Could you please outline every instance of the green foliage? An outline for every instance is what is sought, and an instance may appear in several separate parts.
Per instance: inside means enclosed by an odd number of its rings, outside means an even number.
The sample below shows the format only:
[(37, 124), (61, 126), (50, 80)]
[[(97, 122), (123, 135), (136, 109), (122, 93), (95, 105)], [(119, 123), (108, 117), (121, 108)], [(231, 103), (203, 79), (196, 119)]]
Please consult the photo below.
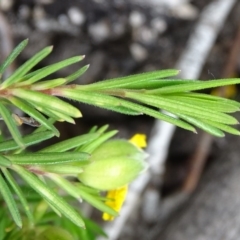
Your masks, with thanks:
[[(108, 125), (100, 128), (94, 127), (87, 133), (49, 146), (33, 152), (28, 148), (60, 134), (54, 125), (55, 121), (64, 121), (74, 124), (74, 119), (82, 116), (80, 110), (64, 100), (64, 98), (129, 115), (140, 115), (144, 114), (168, 122), (185, 129), (195, 132), (197, 127), (217, 137), (223, 137), (225, 132), (240, 135), (239, 131), (231, 126), (239, 123), (236, 119), (228, 114), (239, 111), (240, 104), (236, 101), (193, 91), (240, 83), (240, 79), (224, 79), (207, 81), (176, 79), (168, 79), (177, 75), (180, 71), (172, 69), (150, 72), (112, 79), (86, 85), (68, 84), (81, 76), (88, 69), (89, 65), (84, 66), (69, 76), (61, 78), (52, 79), (51, 74), (63, 68), (81, 61), (85, 56), (76, 56), (42, 68), (32, 71), (42, 59), (51, 53), (53, 47), (46, 47), (27, 61), (6, 79), (1, 79), (0, 90), (0, 115), (7, 127), (12, 138), (4, 141), (2, 135), (0, 145), (0, 183), (1, 203), (7, 206), (8, 211), (1, 209), (0, 234), (0, 239), (6, 240), (11, 239), (78, 239), (88, 240), (95, 239), (96, 235), (104, 235), (101, 228), (80, 213), (78, 201), (86, 201), (99, 210), (117, 216), (116, 212), (104, 203), (104, 199), (99, 190), (91, 188), (78, 181), (77, 177), (90, 162), (90, 155), (99, 147), (118, 132), (114, 130), (107, 131)], [(27, 39), (17, 46), (0, 67), (0, 75), (2, 78), (4, 72), (27, 45)], [(40, 126), (29, 135), (21, 136), (18, 125), (23, 123)], [(28, 118), (17, 117), (10, 112), (13, 105), (29, 116)], [(23, 189), (28, 189), (29, 194), (25, 194)], [(12, 220), (7, 217), (10, 213)], [(49, 225), (54, 222), (54, 226)]]

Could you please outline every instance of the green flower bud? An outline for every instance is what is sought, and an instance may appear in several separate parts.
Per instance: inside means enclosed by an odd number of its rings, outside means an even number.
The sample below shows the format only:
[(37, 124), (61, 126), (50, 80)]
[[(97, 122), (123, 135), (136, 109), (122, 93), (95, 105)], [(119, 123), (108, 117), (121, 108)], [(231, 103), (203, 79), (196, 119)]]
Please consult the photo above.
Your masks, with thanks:
[(123, 186), (129, 183), (134, 179), (141, 173), (147, 169), (148, 164), (144, 160), (146, 156), (146, 153), (135, 145), (125, 140), (112, 140), (104, 143), (94, 151), (90, 159), (91, 163), (83, 168), (83, 172), (78, 175), (79, 180), (83, 182), (84, 184), (97, 189), (102, 190), (106, 190), (115, 189)]

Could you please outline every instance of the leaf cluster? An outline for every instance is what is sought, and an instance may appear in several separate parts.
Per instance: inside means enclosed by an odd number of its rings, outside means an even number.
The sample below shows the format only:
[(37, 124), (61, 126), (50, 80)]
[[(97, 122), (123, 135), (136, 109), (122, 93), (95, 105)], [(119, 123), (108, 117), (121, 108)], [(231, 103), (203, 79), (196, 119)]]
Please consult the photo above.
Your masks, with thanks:
[[(197, 92), (200, 90), (240, 83), (240, 79), (224, 79), (204, 81), (178, 79), (174, 78), (180, 71), (173, 69), (157, 71), (106, 80), (86, 85), (71, 84), (71, 82), (78, 78), (88, 69), (88, 65), (82, 67), (72, 74), (63, 78), (51, 78), (51, 74), (63, 68), (81, 61), (85, 56), (76, 56), (42, 68), (34, 70), (38, 63), (51, 53), (53, 47), (46, 47), (23, 64), (10, 76), (0, 83), (0, 114), (12, 137), (9, 141), (2, 138), (0, 144), (0, 192), (2, 197), (1, 201), (6, 204), (16, 225), (28, 231), (33, 231), (32, 225), (42, 221), (46, 223), (45, 217), (48, 217), (47, 205), (59, 216), (66, 216), (62, 223), (72, 229), (76, 226), (83, 227), (87, 224), (90, 229), (97, 228), (91, 221), (84, 219), (77, 209), (76, 204), (72, 206), (69, 201), (78, 200), (84, 200), (100, 210), (116, 216), (116, 212), (104, 204), (104, 199), (98, 190), (90, 188), (72, 179), (82, 171), (83, 166), (90, 163), (89, 156), (99, 145), (115, 135), (117, 131), (108, 131), (106, 126), (99, 129), (95, 127), (91, 129), (89, 133), (66, 140), (47, 147), (35, 152), (31, 152), (28, 147), (42, 142), (60, 134), (54, 125), (55, 121), (65, 121), (74, 124), (74, 119), (82, 116), (80, 110), (64, 100), (64, 98), (92, 105), (109, 110), (134, 116), (144, 114), (170, 123), (190, 131), (196, 132), (195, 126), (217, 137), (224, 137), (224, 132), (239, 135), (239, 131), (232, 126), (239, 122), (229, 114), (239, 111), (240, 103), (233, 100)], [(0, 66), (0, 77), (27, 45), (27, 39), (20, 43)], [(24, 181), (24, 185), (33, 189), (38, 201), (34, 204), (29, 204), (20, 184), (17, 180), (16, 175)], [(39, 127), (31, 134), (22, 137), (18, 128), (23, 123)], [(43, 224), (36, 232), (40, 236), (44, 234), (52, 235), (55, 240), (58, 228), (50, 229)], [(11, 113), (12, 105), (24, 112), (28, 117), (19, 117)], [(91, 239), (91, 233), (83, 232), (79, 229), (78, 233), (84, 239)], [(12, 234), (23, 234), (16, 230), (5, 234), (6, 238), (1, 239), (14, 239)], [(29, 225), (24, 223), (21, 212), (27, 215)], [(64, 191), (64, 195), (59, 194), (60, 189)], [(3, 226), (11, 223), (4, 221)], [(69, 239), (67, 234), (64, 239)]]

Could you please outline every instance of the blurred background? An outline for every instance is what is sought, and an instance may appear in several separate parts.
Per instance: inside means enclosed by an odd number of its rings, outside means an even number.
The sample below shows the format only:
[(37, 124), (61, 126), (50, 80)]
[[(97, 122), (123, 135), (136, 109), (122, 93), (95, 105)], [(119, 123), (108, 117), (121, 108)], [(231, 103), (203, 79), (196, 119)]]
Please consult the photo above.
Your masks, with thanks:
[[(180, 77), (205, 80), (218, 78), (239, 77), (240, 73), (240, 2), (232, 0), (131, 0), (70, 0), (66, 1), (56, 0), (0, 0), (0, 62), (6, 57), (16, 44), (29, 37), (29, 44), (9, 71), (8, 75), (18, 66), (44, 47), (50, 45), (54, 46), (53, 53), (43, 61), (39, 67), (56, 62), (75, 55), (87, 55), (81, 65), (90, 64), (90, 69), (76, 83), (87, 84), (106, 79), (159, 69), (176, 68), (182, 70)], [(103, 226), (109, 233), (109, 239), (159, 239), (163, 240), (222, 239), (238, 239), (240, 234), (240, 160), (239, 137), (229, 136), (222, 139), (213, 138), (201, 132), (197, 135), (179, 129), (167, 134), (166, 156), (159, 164), (162, 171), (148, 180), (138, 196), (138, 202), (132, 202), (135, 206), (122, 221)], [(110, 124), (110, 128), (119, 130), (119, 137), (129, 138), (136, 132), (147, 134), (150, 140), (156, 137), (153, 129), (157, 122), (146, 116), (130, 117), (85, 105), (79, 105), (84, 117), (76, 121), (78, 125), (58, 124), (61, 132), (61, 140), (87, 132), (94, 125)], [(237, 87), (232, 87), (221, 93), (228, 97), (239, 99)], [(58, 72), (59, 76), (63, 77), (78, 69), (80, 65), (74, 65)], [(87, 208), (86, 215), (97, 217), (95, 212)], [(162, 147), (159, 141), (159, 154), (161, 155)], [(32, 130), (26, 127), (22, 130), (27, 132)]]

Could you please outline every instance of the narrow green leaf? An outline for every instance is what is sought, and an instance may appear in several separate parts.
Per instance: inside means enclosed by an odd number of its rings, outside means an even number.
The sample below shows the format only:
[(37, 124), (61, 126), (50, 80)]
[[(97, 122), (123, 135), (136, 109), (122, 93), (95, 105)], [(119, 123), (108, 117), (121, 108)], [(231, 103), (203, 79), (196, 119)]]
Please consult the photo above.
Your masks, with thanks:
[(17, 47), (14, 48), (14, 49), (6, 59), (0, 67), (0, 75), (4, 72), (9, 65), (15, 60), (17, 56), (21, 53), (28, 43), (28, 39), (23, 40)]
[(193, 132), (196, 133), (196, 132), (195, 128), (187, 123), (182, 121), (178, 119), (163, 113), (152, 109), (141, 105), (125, 101), (121, 103), (123, 104), (121, 105), (126, 106), (134, 110), (143, 112), (145, 114), (153, 117), (167, 122), (182, 128)]
[(39, 91), (40, 90), (44, 90), (53, 88), (66, 84), (66, 79), (62, 78), (57, 78), (59, 79), (55, 79), (43, 81), (37, 83), (31, 86), (30, 90), (35, 90)]
[(178, 113), (183, 114), (194, 117), (206, 119), (210, 119), (217, 122), (229, 124), (237, 124), (238, 122), (235, 118), (224, 113), (222, 113), (214, 111), (214, 115), (212, 110), (209, 110), (204, 107), (196, 106), (192, 104), (185, 103), (180, 101), (167, 98), (159, 96), (154, 96), (132, 92), (126, 92), (125, 95), (126, 97), (131, 98), (146, 104), (163, 109), (174, 114), (178, 115)]
[[(42, 124), (39, 128), (35, 129), (34, 133), (38, 133), (41, 132), (46, 131), (46, 129)], [(56, 120), (55, 118), (51, 118), (51, 117), (47, 119), (48, 122), (52, 124), (53, 124), (57, 121)]]
[(2, 176), (1, 174), (0, 177), (0, 191), (3, 198), (11, 214), (13, 219), (17, 226), (21, 228), (22, 226), (22, 222), (20, 214), (15, 201), (11, 192), (8, 186)]
[(61, 197), (53, 191), (52, 190), (51, 188), (47, 186), (34, 175), (23, 168), (19, 166), (15, 165), (14, 169), (31, 187), (37, 192), (47, 201), (65, 216), (78, 226), (85, 228), (84, 223), (81, 217), (78, 212)]
[(43, 153), (50, 152), (65, 152), (71, 149), (75, 148), (92, 141), (99, 137), (100, 135), (101, 134), (94, 133), (90, 134), (89, 132), (88, 134), (84, 134), (80, 136), (75, 137), (55, 144), (40, 150), (39, 152)]
[(208, 121), (204, 122), (200, 120), (183, 114), (179, 114), (179, 118), (180, 117), (186, 121), (194, 125), (208, 133), (217, 137), (224, 137), (225, 135), (221, 130), (207, 123), (207, 122)]
[(215, 122), (208, 120), (208, 121), (200, 119), (204, 124), (205, 122), (219, 129), (231, 134), (236, 135), (240, 135), (240, 131), (234, 128), (227, 125)]
[(235, 105), (230, 104), (222, 101), (216, 101), (205, 99), (196, 98), (192, 97), (180, 96), (170, 96), (164, 95), (164, 98), (169, 99), (173, 99), (173, 100), (181, 102), (190, 104), (196, 106), (202, 106), (207, 109), (216, 111), (220, 112), (231, 113), (238, 111), (239, 111), (239, 107)]
[(145, 91), (149, 94), (160, 94), (185, 92), (189, 91), (193, 91), (211, 88), (223, 86), (231, 85), (240, 83), (240, 78), (231, 78), (229, 79), (210, 80), (206, 81), (193, 81), (192, 83), (184, 84), (178, 86), (178, 85), (173, 86), (169, 86), (157, 89)]
[[(75, 122), (73, 118), (68, 116), (68, 115), (61, 113), (51, 109), (48, 110), (51, 110), (47, 112), (51, 114), (52, 115), (53, 113), (53, 117), (55, 115), (57, 117), (58, 121), (63, 122), (65, 121), (72, 124), (75, 124)], [(43, 109), (43, 113), (44, 113), (46, 109)]]
[(94, 105), (100, 107), (104, 108), (105, 107), (116, 107), (121, 106), (120, 101), (119, 99), (111, 96), (108, 96), (104, 94), (92, 92), (82, 91), (78, 91), (75, 89), (62, 89), (61, 92), (62, 96), (63, 96), (70, 99), (76, 100), (80, 102)]
[(106, 133), (104, 133), (99, 137), (94, 140), (88, 144), (86, 144), (82, 146), (79, 147), (76, 151), (86, 152), (91, 154), (94, 150), (104, 142), (106, 141), (118, 133), (118, 131), (117, 130), (113, 130), (111, 131), (110, 131)]
[(39, 202), (34, 209), (34, 213), (33, 214), (35, 222), (36, 223), (38, 223), (46, 214), (49, 207), (48, 203), (44, 200), (43, 200), (39, 201)]
[(54, 122), (58, 121), (61, 122), (65, 121), (71, 123), (71, 124), (75, 124), (75, 123), (74, 119), (70, 117), (65, 114), (60, 113), (51, 109), (48, 109), (44, 107), (42, 107), (38, 105), (30, 104), (33, 106), (40, 112), (41, 112), (49, 117), (49, 118), (54, 119)]
[[(52, 132), (48, 131), (43, 131), (45, 132), (33, 133), (22, 138), (22, 140), (24, 144), (26, 147), (29, 146), (39, 143), (50, 138), (54, 136), (54, 135)], [(20, 148), (19, 147), (14, 140), (8, 140), (4, 142), (1, 142), (0, 145), (0, 150), (1, 152), (8, 151), (16, 149)]]
[(46, 127), (46, 129), (50, 130), (57, 136), (61, 135), (60, 134), (58, 130), (50, 123), (47, 120), (44, 116), (33, 108), (28, 103), (23, 100), (21, 100), (18, 98), (14, 97), (10, 97), (9, 100), (17, 107), (30, 116)]
[(97, 127), (96, 125), (92, 127), (91, 128), (89, 131), (89, 133), (96, 133)]
[(85, 73), (88, 69), (90, 65), (87, 65), (81, 68), (77, 71), (70, 75), (66, 77), (66, 81), (68, 81), (65, 83), (69, 83), (75, 80)]
[(74, 152), (70, 152), (56, 153), (52, 152), (50, 153), (28, 153), (12, 155), (5, 155), (5, 157), (9, 159), (12, 163), (16, 164), (27, 165), (37, 165), (54, 164), (72, 162), (84, 161), (88, 161), (90, 155), (87, 153)]
[(97, 133), (102, 134), (102, 133), (106, 132), (106, 131), (109, 127), (109, 125), (107, 124), (105, 125), (104, 125), (98, 129), (96, 129), (96, 131)]
[(64, 178), (56, 174), (49, 174), (48, 172), (47, 177), (48, 177), (56, 184), (68, 194), (73, 197), (81, 200), (81, 196), (78, 191), (78, 188), (72, 183), (74, 182), (70, 182)]
[(116, 211), (111, 208), (101, 201), (95, 198), (97, 197), (93, 196), (87, 192), (83, 189), (81, 188), (81, 184), (76, 184), (78, 187), (78, 191), (80, 194), (83, 200), (87, 201), (89, 203), (96, 208), (103, 212), (105, 212), (113, 216), (117, 216), (119, 214)]
[(22, 80), (22, 77), (28, 72), (38, 63), (44, 58), (51, 53), (52, 49), (52, 46), (45, 48), (36, 54), (26, 62), (22, 65), (7, 79), (3, 82), (0, 88), (0, 89), (4, 89), (8, 87), (13, 84), (15, 84)]
[(190, 83), (194, 80), (190, 80), (172, 79), (156, 79), (158, 80), (153, 79), (155, 80), (150, 80), (147, 82), (143, 81), (141, 82), (131, 83), (126, 87), (129, 89), (154, 89), (162, 87), (172, 86), (177, 85), (189, 83)]
[(4, 156), (0, 155), (0, 167), (10, 167), (11, 166), (11, 162), (6, 158)]
[(78, 87), (81, 89), (94, 91), (92, 90), (100, 90), (114, 88), (126, 88), (129, 86), (134, 86), (133, 84), (139, 83), (142, 82), (146, 83), (150, 80), (163, 78), (177, 75), (179, 72), (179, 70), (171, 69), (167, 69), (169, 70), (164, 70), (148, 72), (134, 75), (106, 80), (99, 82), (86, 85)]
[(83, 165), (89, 164), (86, 162), (78, 162), (76, 168), (76, 164), (72, 165), (68, 164), (62, 164), (44, 165), (40, 165), (42, 166), (38, 167), (39, 171), (51, 173), (54, 173), (62, 175), (69, 175), (71, 176), (76, 175), (83, 172), (83, 169), (80, 167)]
[(85, 57), (83, 56), (76, 56), (59, 62), (48, 66), (38, 70), (34, 72), (34, 76), (32, 72), (31, 75), (28, 75), (25, 77), (29, 79), (19, 84), (19, 86), (23, 86), (30, 85), (57, 71), (67, 66), (71, 65), (80, 61)]
[(116, 107), (106, 106), (104, 106), (105, 109), (120, 113), (122, 114), (135, 116), (142, 115), (142, 113), (138, 112), (128, 108), (120, 106)]
[(19, 198), (20, 201), (29, 220), (32, 225), (34, 223), (34, 219), (30, 209), (29, 206), (29, 205), (24, 195), (24, 194), (19, 186), (19, 185), (14, 179), (7, 169), (3, 168), (2, 167), (2, 172), (3, 172), (5, 177)]
[(12, 89), (12, 94), (23, 99), (27, 101), (29, 101), (33, 104), (34, 103), (41, 106), (45, 108), (51, 109), (56, 111), (67, 115), (72, 117), (76, 117), (77, 118), (82, 116), (79, 110), (68, 103), (65, 102), (61, 100), (56, 97), (47, 95), (42, 93), (28, 90), (18, 89), (14, 89), (13, 91)]
[(167, 94), (167, 96), (176, 96), (190, 97), (197, 98), (202, 100), (206, 100), (219, 102), (228, 104), (233, 105), (239, 107), (240, 107), (240, 103), (234, 100), (229, 99), (217, 96), (201, 93), (194, 93), (189, 92), (185, 93), (181, 93)]
[(90, 93), (83, 91), (76, 92), (75, 90), (68, 89), (64, 89), (62, 92), (63, 96), (72, 99), (85, 103), (94, 105), (99, 107), (106, 108), (109, 106), (116, 107), (120, 106), (123, 107), (134, 110), (134, 111), (143, 113), (150, 116), (166, 121), (175, 125), (191, 131), (195, 132), (195, 129), (190, 125), (178, 119), (169, 116), (154, 110), (150, 108), (145, 107), (139, 104), (135, 104), (121, 99), (116, 98), (112, 96), (107, 96), (103, 94), (95, 93)]
[(9, 131), (11, 134), (13, 138), (16, 142), (21, 148), (24, 148), (24, 144), (21, 137), (20, 133), (17, 127), (15, 122), (12, 117), (9, 111), (4, 105), (0, 103), (0, 114), (2, 117), (4, 121), (7, 126)]
[(85, 219), (85, 223), (87, 228), (89, 231), (89, 232), (93, 232), (98, 235), (103, 236), (106, 238), (108, 237), (106, 233), (105, 233), (101, 227), (94, 222), (89, 219)]

